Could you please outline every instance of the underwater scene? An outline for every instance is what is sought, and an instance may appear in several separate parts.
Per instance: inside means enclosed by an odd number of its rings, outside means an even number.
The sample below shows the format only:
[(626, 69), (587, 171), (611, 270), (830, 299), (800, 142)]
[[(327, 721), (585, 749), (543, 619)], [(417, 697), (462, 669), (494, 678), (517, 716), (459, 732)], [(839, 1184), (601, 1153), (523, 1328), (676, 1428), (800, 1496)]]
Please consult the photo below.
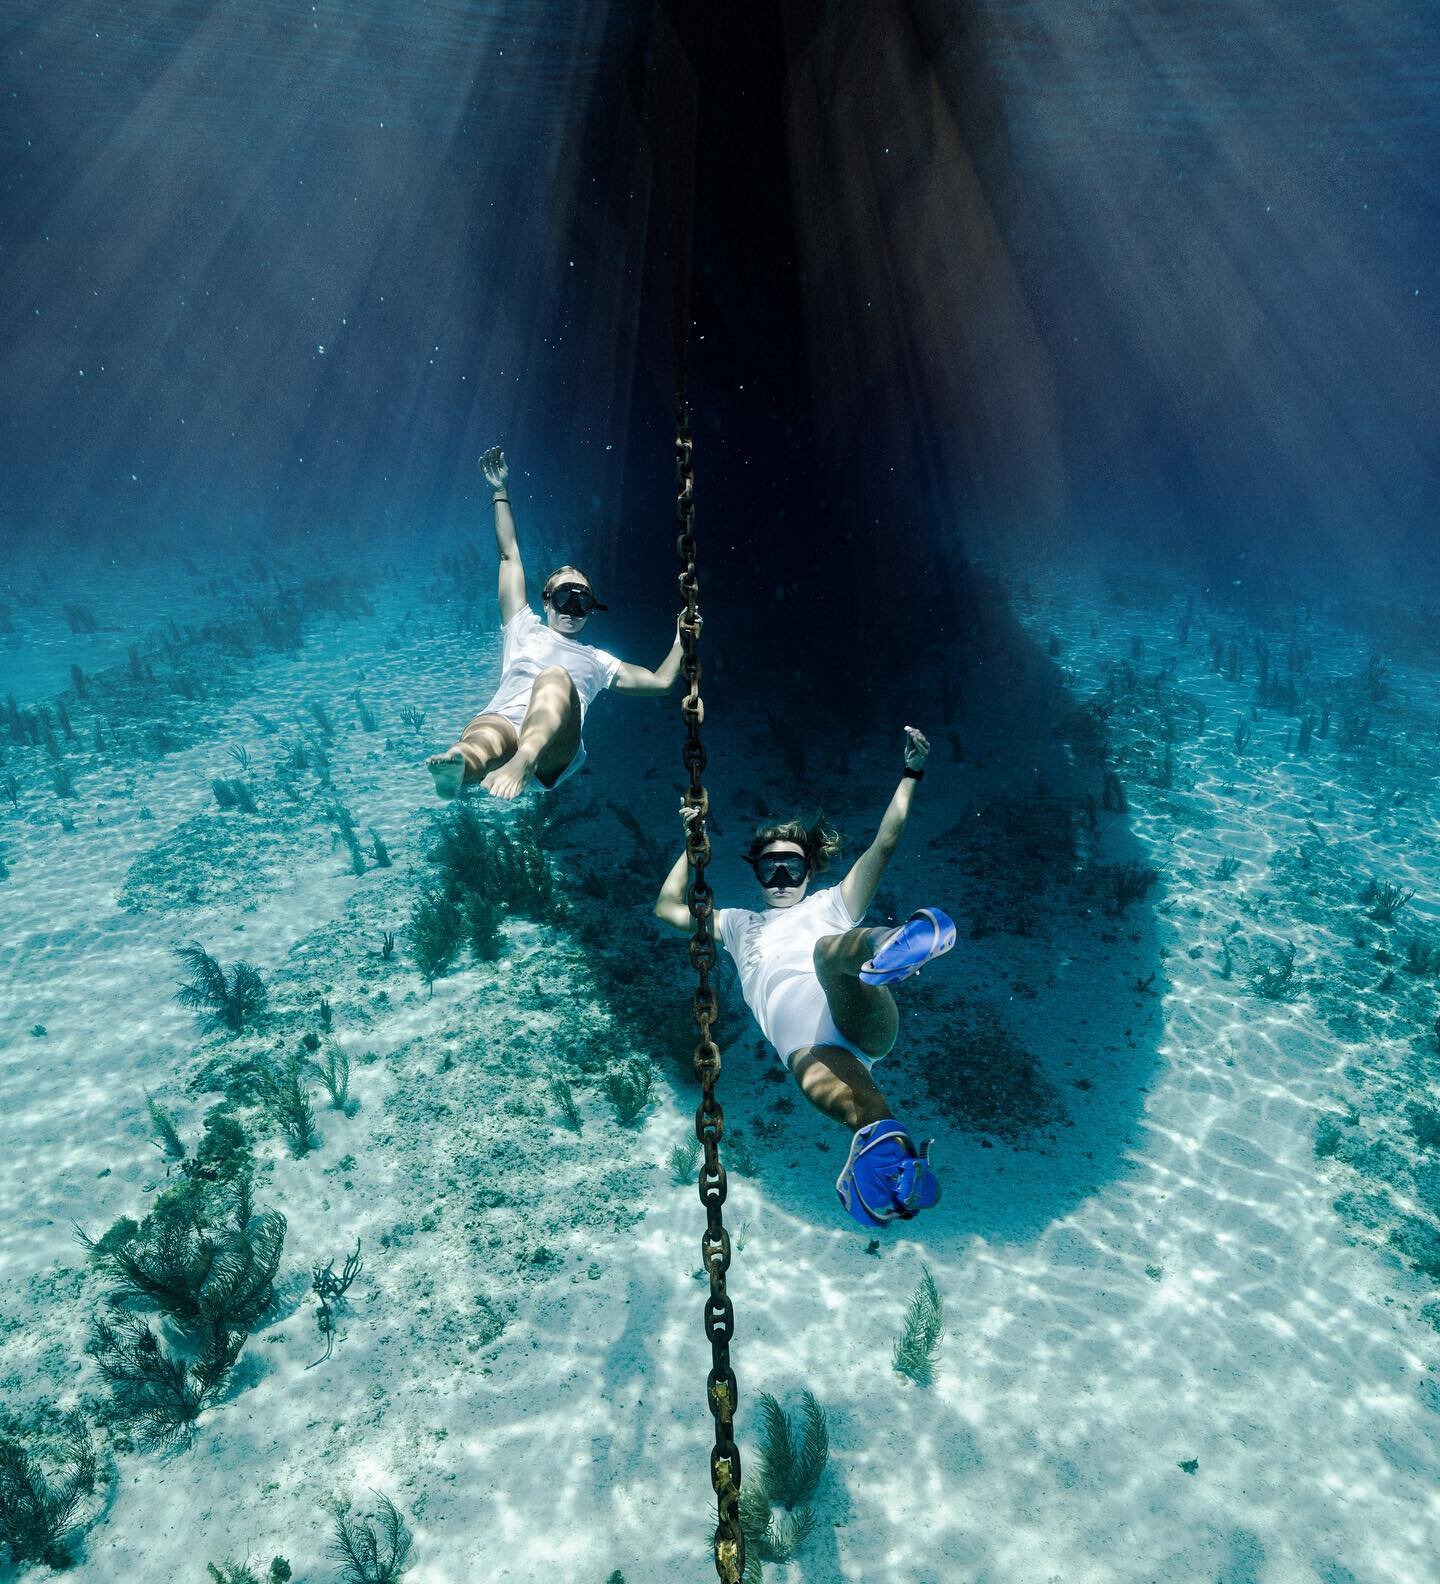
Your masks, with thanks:
[(12, 0), (0, 18), (0, 1577), (215, 1584), (677, 1584), (1423, 1584), (1440, 1553), (1440, 293), (1440, 12), (1411, 3), (772, 0), (770, 4)]

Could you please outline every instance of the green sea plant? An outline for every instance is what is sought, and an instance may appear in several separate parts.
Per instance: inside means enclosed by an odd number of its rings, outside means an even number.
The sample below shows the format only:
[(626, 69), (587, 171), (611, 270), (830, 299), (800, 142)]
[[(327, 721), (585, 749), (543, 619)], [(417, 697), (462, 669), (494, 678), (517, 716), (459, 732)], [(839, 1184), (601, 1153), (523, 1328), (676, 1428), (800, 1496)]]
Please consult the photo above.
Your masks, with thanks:
[(1218, 860), (1212, 873), (1212, 878), (1217, 881), (1224, 882), (1233, 878), (1240, 868), (1240, 859), (1228, 855), (1222, 857)]
[(369, 832), (371, 839), (371, 853), (377, 868), (387, 868), (392, 866), (392, 861), (388, 848), (379, 831), (371, 825)]
[(351, 861), (351, 871), (358, 876), (363, 876), (366, 872), (363, 853), (358, 838), (354, 817), (345, 805), (337, 800), (330, 805), (329, 813), (337, 828), (338, 838), (345, 845)]
[(605, 1075), (605, 1087), (613, 1105), (617, 1121), (623, 1126), (635, 1122), (649, 1103), (653, 1091), (654, 1071), (648, 1062), (636, 1061), (613, 1068)]
[(82, 699), (87, 696), (87, 680), (81, 667), (75, 663), (71, 663), (70, 670), (72, 688), (78, 698)]
[(504, 908), (492, 899), (479, 893), (471, 893), (466, 896), (464, 905), (466, 929), (474, 955), (478, 961), (493, 961), (500, 956), (503, 944), (501, 926), (504, 916)]
[(274, 604), (260, 607), (256, 610), (256, 619), (262, 641), (278, 652), (294, 652), (303, 648), (303, 613), (294, 592), (288, 592)]
[(499, 825), (483, 821), (469, 804), (453, 804), (440, 819), (428, 856), (439, 868), (451, 895), (457, 899), (466, 893), (478, 893), (510, 911), (543, 922), (558, 922), (566, 912), (546, 852), (519, 820), (513, 838)]
[(266, 1107), (281, 1127), (295, 1156), (302, 1158), (321, 1143), (316, 1131), (314, 1114), (304, 1080), (306, 1069), (298, 1054), (292, 1052), (279, 1067), (257, 1062), (254, 1066), (259, 1088)]
[(228, 1100), (219, 1102), (207, 1111), (202, 1123), (203, 1133), (193, 1156), (181, 1163), (181, 1171), (192, 1179), (207, 1183), (223, 1183), (236, 1188), (253, 1175), (254, 1164), (249, 1136)]
[(44, 1460), (38, 1438), (27, 1434), (24, 1442), (9, 1435), (0, 1435), (0, 1540), (8, 1547), (10, 1564), (19, 1567), (38, 1562), (58, 1571), (70, 1568), (75, 1563), (71, 1548), (85, 1501), (94, 1492), (98, 1476), (98, 1464), (90, 1433), (78, 1416), (65, 1419), (60, 1435), (46, 1446)]
[(234, 965), (228, 982), (219, 963), (196, 942), (176, 952), (191, 973), (190, 982), (179, 989), (176, 998), (181, 1005), (205, 1013), (212, 1027), (224, 1027), (238, 1032), (259, 1017), (266, 1003), (267, 993), (261, 976), (253, 966), (243, 962)]
[(284, 1557), (273, 1558), (263, 1578), (250, 1565), (248, 1559), (243, 1564), (225, 1560), (220, 1563), (207, 1563), (207, 1572), (212, 1584), (289, 1584), (293, 1574), (289, 1563)]
[(274, 1304), (273, 1284), (283, 1250), (287, 1222), (280, 1212), (254, 1213), (249, 1178), (208, 1188), (187, 1182), (161, 1196), (147, 1218), (131, 1233), (121, 1222), (100, 1240), (93, 1240), (77, 1225), (75, 1234), (97, 1263), (118, 1281), (111, 1300), (120, 1304), (147, 1303), (161, 1311), (195, 1342), (219, 1331), (252, 1329)]
[(1417, 977), (1430, 977), (1440, 973), (1440, 948), (1432, 945), (1418, 938), (1413, 938), (1407, 942), (1407, 952), (1405, 964), (1406, 971)]
[(799, 1431), (774, 1396), (762, 1391), (757, 1398), (760, 1444), (758, 1473), (770, 1502), (791, 1510), (813, 1497), (829, 1459), (827, 1415), (812, 1392), (807, 1389), (801, 1395)]
[(353, 696), (354, 702), (360, 722), (362, 730), (368, 733), (375, 732), (378, 728), (378, 718), (373, 709), (368, 706), (358, 691)]
[[(744, 1579), (759, 1581), (762, 1562), (785, 1564), (794, 1559), (814, 1529), (815, 1515), (810, 1507), (801, 1505), (813, 1495), (828, 1460), (828, 1431), (824, 1411), (808, 1389), (802, 1400), (803, 1430), (798, 1435), (775, 1397), (761, 1392), (759, 1399), (761, 1448), (742, 1484), (738, 1515), (746, 1542), (747, 1561)], [(777, 1503), (785, 1510), (775, 1512)]]
[(332, 741), (335, 735), (335, 727), (323, 703), (318, 700), (309, 700), (305, 706), (315, 723), (317, 729), (324, 741)]
[(0, 780), (0, 785), (11, 802), (12, 808), (19, 810), (19, 784), (17, 779), (12, 773)]
[(251, 766), (251, 757), (247, 747), (243, 745), (231, 745), (228, 750), (229, 755), (234, 759), (241, 772), (248, 772)]
[(1367, 907), (1371, 918), (1385, 924), (1393, 924), (1400, 909), (1413, 899), (1416, 894), (1414, 890), (1405, 891), (1399, 886), (1389, 882), (1378, 882), (1372, 878), (1359, 896), (1361, 904)]
[(92, 612), (86, 607), (76, 604), (64, 604), (64, 613), (72, 633), (92, 633), (98, 630), (98, 623)]
[(171, 1116), (158, 1105), (149, 1091), (144, 1090), (145, 1099), (154, 1137), (153, 1141), (168, 1161), (183, 1161), (188, 1153)]
[(698, 1139), (692, 1138), (678, 1142), (672, 1149), (669, 1158), (672, 1182), (682, 1186), (694, 1181), (698, 1157), (701, 1147)]
[(1362, 688), (1373, 703), (1380, 703), (1386, 696), (1389, 689), (1389, 662), (1378, 654), (1372, 652), (1368, 658), (1365, 669), (1359, 679)]
[(922, 1387), (932, 1385), (938, 1344), (943, 1335), (943, 1312), (941, 1299), (929, 1269), (922, 1265), (922, 1279), (911, 1299), (902, 1333), (893, 1346), (892, 1367)]
[(1251, 724), (1243, 717), (1238, 717), (1234, 728), (1233, 737), (1234, 748), (1237, 756), (1243, 756), (1250, 743), (1252, 732)]
[(239, 778), (214, 778), (211, 783), (213, 796), (221, 810), (237, 809), (242, 812), (252, 814), (258, 812), (253, 792), (247, 782)]
[(1297, 949), (1293, 942), (1284, 942), (1276, 945), (1274, 960), (1268, 964), (1260, 964), (1253, 968), (1250, 977), (1251, 986), (1255, 993), (1267, 999), (1276, 1000), (1289, 999), (1296, 987), (1295, 978), (1295, 964)]
[(417, 966), (432, 994), (434, 981), (450, 966), (464, 938), (465, 920), (458, 906), (446, 891), (432, 890), (421, 893), (412, 905), (409, 923), (411, 950)]
[(1406, 1119), (1419, 1147), (1428, 1150), (1440, 1150), (1440, 1110), (1417, 1101), (1409, 1104), (1406, 1109)]
[(753, 1177), (757, 1175), (759, 1168), (752, 1149), (746, 1137), (737, 1130), (727, 1128), (722, 1153), (723, 1158), (728, 1168), (737, 1172), (742, 1176)]
[(1111, 812), (1124, 813), (1129, 808), (1123, 784), (1115, 771), (1107, 770), (1103, 772), (1102, 793), (1102, 809)]
[(388, 930), (382, 933), (380, 954), (383, 961), (389, 961), (393, 959), (395, 944), (395, 932)]
[(407, 703), (401, 707), (398, 713), (401, 720), (414, 734), (418, 735), (424, 723), (426, 712), (412, 704)]
[(317, 1325), (326, 1342), (323, 1356), (305, 1368), (311, 1368), (328, 1360), (333, 1350), (336, 1313), (350, 1287), (364, 1265), (360, 1254), (361, 1242), (357, 1236), (356, 1250), (344, 1260), (341, 1275), (334, 1274), (334, 1259), (323, 1265), (317, 1264), (312, 1267), (312, 1290), (319, 1301)]
[(78, 796), (75, 786), (73, 771), (67, 765), (57, 764), (50, 771), (52, 788), (57, 798), (74, 798)]
[(575, 1101), (572, 1089), (567, 1079), (558, 1075), (551, 1079), (550, 1091), (559, 1106), (567, 1124), (576, 1134), (583, 1133), (583, 1121)]
[(332, 1108), (349, 1112), (349, 1097), (350, 1061), (348, 1053), (337, 1041), (331, 1040), (322, 1045), (323, 1054), (318, 1060), (311, 1056), (301, 1058), (303, 1069), (320, 1081), (330, 1095)]
[(379, 1506), (375, 1513), (352, 1518), (350, 1502), (337, 1498), (327, 1504), (335, 1523), (331, 1552), (340, 1562), (339, 1584), (396, 1584), (406, 1569), (413, 1540), (401, 1514), (388, 1497), (378, 1494)]
[(121, 1425), (136, 1432), (139, 1443), (145, 1450), (191, 1444), (198, 1418), (220, 1395), (246, 1341), (245, 1331), (220, 1328), (206, 1334), (194, 1361), (168, 1350), (144, 1317), (113, 1309), (95, 1317), (86, 1349), (113, 1392), (113, 1415)]
[(742, 1486), (738, 1508), (738, 1519), (746, 1543), (746, 1561), (740, 1584), (763, 1584), (763, 1562), (768, 1561), (784, 1564), (792, 1561), (813, 1530), (814, 1515), (807, 1507), (798, 1514), (775, 1514), (758, 1482), (747, 1476)]
[(1151, 887), (1159, 881), (1159, 873), (1154, 868), (1137, 861), (1113, 866), (1109, 872), (1110, 885), (1116, 913), (1122, 915), (1131, 903), (1143, 900)]

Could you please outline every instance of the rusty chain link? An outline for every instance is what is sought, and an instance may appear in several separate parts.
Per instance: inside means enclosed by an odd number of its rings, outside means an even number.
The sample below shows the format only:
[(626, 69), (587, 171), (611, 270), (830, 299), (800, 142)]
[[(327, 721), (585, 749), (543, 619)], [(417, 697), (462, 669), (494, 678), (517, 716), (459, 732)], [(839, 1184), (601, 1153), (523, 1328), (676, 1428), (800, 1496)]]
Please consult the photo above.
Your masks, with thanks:
[(702, 1260), (711, 1285), (704, 1312), (704, 1328), (712, 1349), (712, 1366), (707, 1379), (707, 1401), (715, 1421), (715, 1441), (711, 1456), (711, 1478), (718, 1502), (718, 1521), (714, 1537), (714, 1561), (722, 1584), (739, 1584), (745, 1569), (745, 1542), (739, 1519), (740, 1455), (733, 1435), (738, 1385), (728, 1357), (735, 1316), (725, 1288), (732, 1247), (720, 1212), (727, 1195), (727, 1178), (717, 1150), (724, 1131), (723, 1111), (714, 1093), (722, 1056), (711, 1031), (718, 1014), (717, 995), (708, 978), (718, 956), (711, 929), (713, 895), (704, 874), (712, 853), (705, 823), (710, 803), (701, 777), (707, 760), (700, 733), (705, 711), (700, 694), (698, 582), (695, 567), (693, 449), (689, 408), (682, 381), (677, 400), (676, 456), (678, 537), (677, 549), (683, 568), (678, 581), (686, 605), (679, 622), (686, 693), (680, 707), (687, 731), (682, 756), (690, 778), (683, 802), (699, 814), (687, 821), (686, 849), (693, 872), (686, 900), (695, 925), (689, 952), (699, 980), (691, 1004), (699, 1035), (692, 1058), (703, 1091), (694, 1126), (704, 1153), (699, 1175), (699, 1193), (706, 1210), (707, 1227), (702, 1239)]

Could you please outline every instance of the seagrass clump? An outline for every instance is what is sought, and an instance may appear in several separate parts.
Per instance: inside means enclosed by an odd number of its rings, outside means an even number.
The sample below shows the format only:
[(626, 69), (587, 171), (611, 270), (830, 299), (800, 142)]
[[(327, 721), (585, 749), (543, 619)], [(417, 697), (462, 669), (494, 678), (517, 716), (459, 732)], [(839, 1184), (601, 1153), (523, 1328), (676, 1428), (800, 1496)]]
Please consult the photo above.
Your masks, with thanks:
[(941, 1299), (929, 1269), (922, 1265), (922, 1279), (911, 1299), (902, 1333), (893, 1346), (892, 1367), (922, 1387), (928, 1387), (933, 1381), (939, 1342), (943, 1335), (943, 1309)]
[(340, 1563), (339, 1584), (396, 1584), (408, 1566), (412, 1538), (401, 1514), (387, 1496), (379, 1495), (379, 1508), (373, 1513), (352, 1517), (349, 1503), (336, 1498), (328, 1505), (335, 1524), (331, 1552)]
[(225, 1027), (236, 1033), (258, 1019), (266, 1004), (267, 992), (261, 976), (253, 966), (243, 962), (235, 963), (228, 978), (220, 964), (196, 942), (176, 952), (190, 973), (189, 981), (178, 989), (176, 998), (181, 1005), (201, 1012), (211, 1027)]
[(43, 1455), (38, 1438), (26, 1431), (24, 1442), (9, 1435), (0, 1436), (0, 1540), (8, 1549), (10, 1563), (20, 1568), (35, 1562), (60, 1571), (74, 1565), (70, 1547), (82, 1508), (97, 1484), (97, 1459), (89, 1432), (77, 1417), (66, 1420), (56, 1444)]

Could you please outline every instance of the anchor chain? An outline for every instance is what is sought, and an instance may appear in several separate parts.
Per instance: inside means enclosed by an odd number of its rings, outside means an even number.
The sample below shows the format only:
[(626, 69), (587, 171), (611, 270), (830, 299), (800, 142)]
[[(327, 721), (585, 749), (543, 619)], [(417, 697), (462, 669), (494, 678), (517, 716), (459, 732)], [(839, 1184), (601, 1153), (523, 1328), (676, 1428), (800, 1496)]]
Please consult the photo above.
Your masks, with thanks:
[(693, 448), (689, 408), (682, 382), (677, 399), (676, 465), (678, 534), (677, 549), (683, 569), (678, 580), (685, 606), (679, 624), (682, 646), (681, 670), (688, 688), (680, 707), (687, 731), (682, 757), (690, 778), (683, 802), (699, 814), (687, 820), (686, 848), (692, 871), (686, 899), (694, 924), (689, 953), (699, 979), (691, 1004), (699, 1032), (692, 1060), (702, 1091), (694, 1125), (703, 1150), (698, 1186), (708, 1223), (702, 1239), (702, 1262), (710, 1280), (703, 1325), (713, 1353), (705, 1396), (715, 1422), (715, 1440), (711, 1455), (711, 1478), (718, 1504), (718, 1521), (713, 1540), (716, 1571), (723, 1584), (739, 1584), (745, 1569), (745, 1541), (739, 1520), (740, 1454), (733, 1435), (738, 1389), (728, 1354), (734, 1326), (733, 1308), (725, 1287), (732, 1249), (722, 1216), (728, 1181), (717, 1149), (724, 1132), (723, 1110), (714, 1092), (722, 1055), (711, 1031), (718, 1014), (717, 994), (708, 977), (718, 958), (712, 932), (713, 894), (704, 874), (712, 853), (705, 823), (710, 805), (702, 777), (707, 760), (700, 730), (705, 712), (699, 689), (699, 587), (695, 567)]

